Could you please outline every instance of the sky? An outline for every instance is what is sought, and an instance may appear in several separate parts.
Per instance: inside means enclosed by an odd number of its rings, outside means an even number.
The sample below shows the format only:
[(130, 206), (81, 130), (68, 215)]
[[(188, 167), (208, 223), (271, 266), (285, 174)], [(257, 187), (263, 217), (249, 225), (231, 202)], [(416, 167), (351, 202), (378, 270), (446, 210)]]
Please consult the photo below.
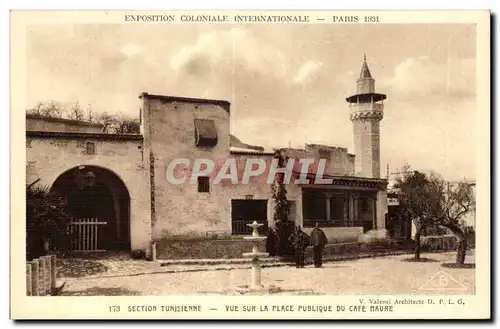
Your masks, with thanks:
[(69, 25), (33, 25), (28, 29), (26, 46), (27, 104), (28, 109), (39, 102), (79, 103), (83, 109), (90, 105), (95, 112), (123, 113), (132, 116), (139, 116), (140, 101), (138, 97), (142, 92), (164, 95), (227, 100), (231, 102), (231, 133), (246, 143), (272, 148), (289, 146), (303, 149), (305, 142), (345, 147), (353, 154), (353, 130), (345, 98), (355, 93), (364, 54), (376, 84), (376, 92), (387, 94), (381, 127), (381, 157), (382, 177), (386, 175), (386, 165), (391, 173), (409, 164), (413, 169), (438, 172), (447, 180), (475, 179), (476, 109), (476, 40), (475, 26), (462, 24), (383, 24), (377, 25), (329, 24), (293, 25), (288, 24), (210, 25), (199, 24), (155, 25)]

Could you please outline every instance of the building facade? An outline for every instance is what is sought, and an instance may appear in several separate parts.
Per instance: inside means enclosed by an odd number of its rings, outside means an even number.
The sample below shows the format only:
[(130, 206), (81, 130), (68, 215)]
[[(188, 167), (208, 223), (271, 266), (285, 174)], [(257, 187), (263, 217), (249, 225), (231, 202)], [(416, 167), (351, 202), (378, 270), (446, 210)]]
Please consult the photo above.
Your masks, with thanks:
[[(226, 101), (141, 94), (141, 133), (137, 135), (121, 135), (102, 133), (99, 126), (60, 119), (55, 120), (27, 115), (26, 138), (27, 183), (37, 180), (65, 197), (76, 227), (80, 230), (81, 241), (76, 243), (75, 250), (149, 250), (152, 241), (208, 237), (213, 231), (236, 237), (250, 233), (246, 224), (255, 220), (273, 226), (273, 201), (267, 173), (250, 178), (247, 185), (227, 179), (218, 182), (214, 174), (197, 177), (192, 176), (193, 166), (200, 159), (211, 159), (215, 164), (216, 169), (225, 170), (224, 164), (231, 158), (235, 161), (238, 172), (242, 172), (249, 161), (261, 160), (267, 163), (272, 162), (274, 152), (265, 152), (262, 148), (246, 145), (230, 134), (230, 104)], [(314, 166), (305, 173), (308, 183), (286, 185), (287, 197), (291, 201), (290, 219), (308, 230), (318, 221), (331, 239), (360, 235), (369, 230), (384, 232), (387, 209), (387, 181), (380, 178), (380, 132), (379, 123), (383, 116), (383, 102), (385, 95), (375, 93), (375, 81), (372, 77), (365, 59), (357, 85), (357, 94), (346, 99), (351, 109), (350, 119), (353, 123), (353, 134), (356, 155), (350, 154), (343, 148), (312, 144), (306, 144), (304, 149), (282, 149), (281, 153), (296, 165), (303, 158), (325, 163), (323, 172)], [(182, 158), (188, 165), (175, 167), (176, 181), (168, 178), (169, 166)], [(288, 172), (296, 179), (302, 175), (299, 168), (293, 165)], [(328, 179), (329, 183), (317, 184), (317, 178)], [(177, 181), (184, 177), (184, 182)]]

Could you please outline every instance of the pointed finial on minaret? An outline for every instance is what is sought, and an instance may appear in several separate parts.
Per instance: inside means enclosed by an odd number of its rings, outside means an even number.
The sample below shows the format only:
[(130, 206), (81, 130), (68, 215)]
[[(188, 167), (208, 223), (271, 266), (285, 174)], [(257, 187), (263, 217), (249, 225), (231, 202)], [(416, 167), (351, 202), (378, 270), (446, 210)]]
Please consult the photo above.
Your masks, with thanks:
[(361, 71), (359, 79), (372, 79), (372, 77), (366, 61), (366, 53), (364, 53), (364, 60), (363, 62)]

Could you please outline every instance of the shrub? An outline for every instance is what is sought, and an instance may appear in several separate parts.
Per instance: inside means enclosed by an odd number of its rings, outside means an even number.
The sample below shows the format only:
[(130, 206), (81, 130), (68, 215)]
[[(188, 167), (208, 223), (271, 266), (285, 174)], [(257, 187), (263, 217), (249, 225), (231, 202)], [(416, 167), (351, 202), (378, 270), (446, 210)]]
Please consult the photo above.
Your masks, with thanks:
[(52, 248), (56, 251), (67, 251), (69, 246), (69, 236), (67, 226), (69, 217), (65, 211), (65, 206), (64, 199), (45, 186), (37, 186), (38, 180), (33, 183), (26, 185), (26, 257), (29, 260), (39, 257), (47, 253), (47, 245), (50, 241)]
[(146, 255), (145, 251), (141, 250), (133, 250), (131, 253), (132, 258), (135, 259), (146, 259)]

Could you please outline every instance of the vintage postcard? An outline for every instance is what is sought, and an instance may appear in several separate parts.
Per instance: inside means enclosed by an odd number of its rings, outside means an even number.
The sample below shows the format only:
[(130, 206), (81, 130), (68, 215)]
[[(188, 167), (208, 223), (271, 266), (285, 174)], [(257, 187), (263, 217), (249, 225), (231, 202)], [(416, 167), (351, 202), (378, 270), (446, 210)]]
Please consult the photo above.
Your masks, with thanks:
[(181, 11), (11, 11), (11, 150), (11, 318), (24, 319), (490, 319), (490, 11), (292, 11), (185, 12)]

